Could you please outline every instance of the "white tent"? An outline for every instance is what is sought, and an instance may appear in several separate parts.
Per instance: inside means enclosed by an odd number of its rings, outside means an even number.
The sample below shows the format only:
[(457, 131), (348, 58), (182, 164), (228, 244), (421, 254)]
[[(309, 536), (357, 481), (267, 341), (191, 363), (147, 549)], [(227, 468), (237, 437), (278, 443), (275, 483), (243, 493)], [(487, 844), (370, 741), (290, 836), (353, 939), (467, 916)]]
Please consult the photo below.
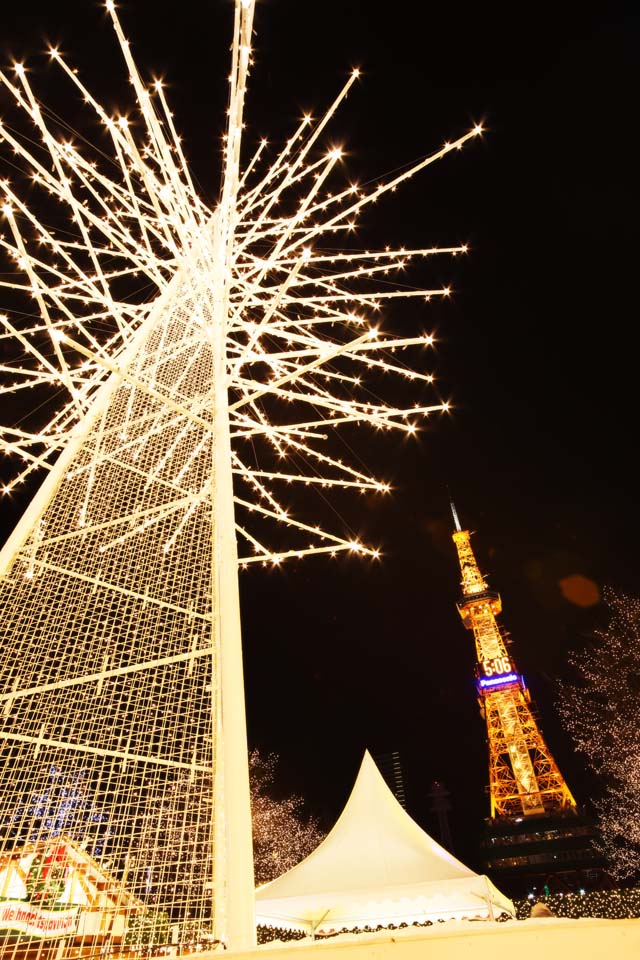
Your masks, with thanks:
[(277, 879), (258, 888), (256, 892), (256, 916), (258, 924), (320, 934), (349, 929), (457, 918), (490, 919), (504, 913), (515, 916), (513, 903), (499, 892), (486, 876), (475, 874), (438, 844), (411, 819), (392, 794), (368, 752), (366, 752), (352, 793), (336, 825), (322, 843), (303, 861)]

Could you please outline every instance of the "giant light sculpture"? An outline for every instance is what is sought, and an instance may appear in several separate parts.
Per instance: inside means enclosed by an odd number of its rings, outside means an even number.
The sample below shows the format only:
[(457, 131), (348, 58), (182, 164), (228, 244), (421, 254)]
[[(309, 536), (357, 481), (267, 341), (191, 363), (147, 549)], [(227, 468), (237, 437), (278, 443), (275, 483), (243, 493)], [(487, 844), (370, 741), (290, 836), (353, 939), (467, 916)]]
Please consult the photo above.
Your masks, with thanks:
[[(5, 494), (36, 475), (44, 479), (1, 554), (3, 655), (0, 688), (2, 776), (0, 818), (4, 848), (36, 845), (43, 857), (58, 833), (88, 850), (121, 884), (123, 895), (112, 911), (151, 909), (175, 922), (210, 925), (214, 935), (236, 949), (254, 942), (252, 860), (237, 566), (344, 550), (372, 556), (375, 550), (286, 507), (288, 485), (384, 492), (387, 486), (338, 454), (330, 436), (345, 424), (412, 433), (422, 416), (444, 408), (440, 403), (399, 407), (367, 391), (367, 375), (383, 372), (431, 383), (421, 359), (430, 335), (390, 336), (380, 327), (378, 309), (394, 297), (446, 297), (448, 289), (417, 289), (388, 281), (413, 257), (462, 252), (462, 247), (355, 252), (352, 236), (360, 211), (480, 131), (477, 127), (392, 178), (366, 189), (348, 182), (335, 189), (341, 151), (321, 147), (325, 127), (358, 78), (355, 71), (321, 120), (304, 119), (275, 157), (265, 142), (241, 165), (243, 110), (251, 53), (253, 1), (237, 0), (223, 177), (218, 205), (210, 209), (194, 187), (161, 82), (145, 83), (137, 70), (112, 1), (107, 4), (136, 100), (130, 117), (108, 115), (57, 49), (49, 53), (103, 129), (93, 145), (85, 136), (71, 140), (63, 123), (40, 102), (25, 67), (17, 63), (2, 75), (4, 109), (19, 116), (0, 123), (8, 179), (2, 181), (4, 226), (0, 244), (12, 267), (3, 274), (2, 366), (7, 424), (0, 433), (3, 451), (20, 467), (5, 486)], [(66, 820), (51, 778), (82, 785), (84, 817)], [(185, 811), (179, 785), (196, 780), (202, 787), (202, 806)], [(418, 347), (418, 370), (408, 365), (406, 350)]]

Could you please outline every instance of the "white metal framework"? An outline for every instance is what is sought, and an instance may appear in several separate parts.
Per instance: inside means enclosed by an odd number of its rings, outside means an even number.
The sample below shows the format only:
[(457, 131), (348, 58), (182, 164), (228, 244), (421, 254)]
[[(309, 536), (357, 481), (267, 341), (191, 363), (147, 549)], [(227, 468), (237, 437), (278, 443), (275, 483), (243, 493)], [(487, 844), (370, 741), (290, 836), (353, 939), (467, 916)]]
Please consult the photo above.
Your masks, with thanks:
[(240, 149), (254, 0), (237, 0), (223, 186), (216, 209), (208, 209), (194, 188), (160, 81), (146, 86), (138, 72), (112, 2), (107, 3), (136, 99), (132, 118), (108, 114), (56, 49), (50, 55), (107, 131), (112, 153), (69, 139), (59, 119), (39, 102), (23, 64), (0, 76), (17, 118), (0, 122), (0, 136), (14, 169), (1, 185), (5, 226), (0, 241), (13, 272), (3, 274), (2, 357), (6, 419), (0, 433), (1, 448), (19, 465), (4, 493), (43, 471), (46, 477), (1, 554), (3, 629), (0, 827), (5, 850), (52, 840), (51, 862), (64, 874), (56, 836), (81, 845), (122, 883), (123, 895), (116, 905), (120, 933), (170, 922), (179, 932), (196, 927), (236, 948), (250, 947), (254, 937), (250, 821), (237, 576), (239, 542), (240, 564), (280, 562), (291, 556), (348, 550), (375, 556), (375, 550), (287, 508), (283, 493), (287, 485), (386, 491), (387, 485), (338, 455), (331, 436), (345, 423), (413, 433), (421, 416), (447, 406), (438, 402), (398, 407), (367, 392), (366, 374), (386, 371), (429, 385), (432, 374), (404, 363), (403, 350), (432, 344), (431, 335), (388, 336), (370, 316), (394, 297), (445, 297), (449, 290), (393, 286), (387, 276), (415, 257), (464, 251), (464, 247), (357, 253), (343, 246), (362, 208), (481, 131), (478, 127), (369, 191), (350, 183), (335, 189), (341, 151), (319, 148), (324, 127), (357, 78), (356, 70), (320, 121), (305, 119), (274, 158), (263, 141), (241, 173)]

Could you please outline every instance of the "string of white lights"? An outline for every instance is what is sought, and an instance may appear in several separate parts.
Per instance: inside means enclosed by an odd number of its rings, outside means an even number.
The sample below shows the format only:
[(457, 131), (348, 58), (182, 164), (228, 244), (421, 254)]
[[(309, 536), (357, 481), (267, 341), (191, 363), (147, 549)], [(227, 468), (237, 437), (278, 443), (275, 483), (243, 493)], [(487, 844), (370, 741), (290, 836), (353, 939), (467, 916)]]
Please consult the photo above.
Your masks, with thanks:
[[(422, 357), (435, 340), (422, 328), (402, 337), (385, 328), (383, 307), (397, 298), (425, 301), (450, 295), (449, 286), (416, 288), (406, 278), (415, 259), (466, 253), (465, 245), (377, 251), (349, 249), (361, 211), (482, 131), (478, 126), (380, 183), (365, 188), (349, 182), (340, 148), (321, 149), (323, 133), (360, 74), (354, 70), (325, 115), (305, 118), (279, 153), (263, 141), (241, 171), (242, 118), (251, 56), (253, 0), (237, 0), (222, 191), (213, 210), (196, 193), (161, 81), (143, 82), (112, 1), (107, 4), (136, 102), (129, 115), (107, 113), (57, 48), (49, 55), (91, 115), (81, 139), (70, 139), (67, 128), (40, 101), (28, 67), (18, 62), (0, 78), (15, 115), (0, 121), (0, 143), (10, 159), (11, 175), (0, 182), (4, 223), (0, 246), (12, 269), (0, 275), (3, 409), (0, 448), (8, 460), (5, 496), (42, 474), (41, 485), (1, 554), (4, 662), (0, 670), (0, 757), (9, 774), (0, 783), (0, 839), (10, 859), (0, 869), (0, 898), (20, 888), (10, 865), (22, 849), (35, 863), (54, 862), (61, 871), (71, 848), (87, 853), (113, 896), (103, 896), (104, 930), (124, 915), (124, 928), (166, 921), (241, 948), (252, 944), (250, 843), (237, 590), (237, 565), (273, 564), (314, 554), (349, 552), (376, 559), (380, 551), (322, 518), (314, 518), (310, 491), (389, 492), (390, 483), (342, 457), (333, 437), (341, 427), (416, 432), (423, 417), (449, 409), (447, 403), (423, 396), (434, 380)], [(420, 392), (407, 406), (379, 397), (381, 374), (420, 384)], [(185, 810), (181, 799), (184, 783), (203, 785), (201, 810)], [(100, 147), (91, 147), (90, 123), (101, 127)]]

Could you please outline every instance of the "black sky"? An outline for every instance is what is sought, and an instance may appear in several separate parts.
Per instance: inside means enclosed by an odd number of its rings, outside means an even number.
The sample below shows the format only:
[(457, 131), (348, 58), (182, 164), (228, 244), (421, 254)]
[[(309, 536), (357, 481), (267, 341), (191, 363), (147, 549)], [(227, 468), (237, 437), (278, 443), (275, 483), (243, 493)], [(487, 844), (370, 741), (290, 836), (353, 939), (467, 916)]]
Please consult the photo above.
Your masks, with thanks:
[[(584, 643), (603, 610), (566, 599), (562, 585), (572, 574), (637, 593), (640, 569), (636, 466), (637, 366), (637, 102), (640, 19), (632, 4), (606, 4), (592, 14), (582, 5), (481, 5), (265, 0), (256, 13), (256, 60), (247, 107), (247, 139), (283, 139), (304, 110), (327, 106), (354, 64), (365, 73), (328, 135), (346, 148), (348, 175), (365, 181), (417, 159), (482, 120), (488, 133), (367, 213), (360, 234), (362, 246), (471, 243), (470, 256), (431, 264), (424, 276), (451, 282), (456, 292), (450, 303), (386, 311), (391, 324), (438, 330), (437, 369), (441, 393), (454, 401), (454, 414), (423, 431), (417, 441), (362, 438), (366, 459), (396, 486), (393, 499), (340, 501), (340, 512), (356, 530), (386, 550), (382, 564), (314, 559), (273, 572), (251, 571), (242, 580), (250, 743), (281, 755), (281, 789), (296, 789), (329, 825), (349, 793), (363, 750), (401, 752), (414, 816), (432, 830), (426, 799), (430, 781), (439, 777), (452, 791), (455, 851), (470, 862), (487, 807), (484, 730), (474, 701), (472, 636), (463, 630), (455, 608), (459, 576), (452, 540), (446, 488), (452, 489), (463, 523), (475, 531), (477, 559), (503, 597), (505, 625), (515, 641), (513, 651), (541, 711), (543, 729), (580, 802), (586, 800), (590, 782), (554, 717), (554, 678), (565, 671), (566, 650)], [(184, 0), (164, 15), (151, 0), (133, 0), (119, 9), (139, 65), (168, 79), (177, 122), (204, 194), (214, 199), (219, 181), (219, 138), (223, 125), (232, 5), (221, 0)], [(123, 106), (128, 95), (106, 19), (94, 3), (36, 1), (24, 12), (0, 11), (0, 52), (36, 63), (45, 37), (62, 45), (103, 100)]]

